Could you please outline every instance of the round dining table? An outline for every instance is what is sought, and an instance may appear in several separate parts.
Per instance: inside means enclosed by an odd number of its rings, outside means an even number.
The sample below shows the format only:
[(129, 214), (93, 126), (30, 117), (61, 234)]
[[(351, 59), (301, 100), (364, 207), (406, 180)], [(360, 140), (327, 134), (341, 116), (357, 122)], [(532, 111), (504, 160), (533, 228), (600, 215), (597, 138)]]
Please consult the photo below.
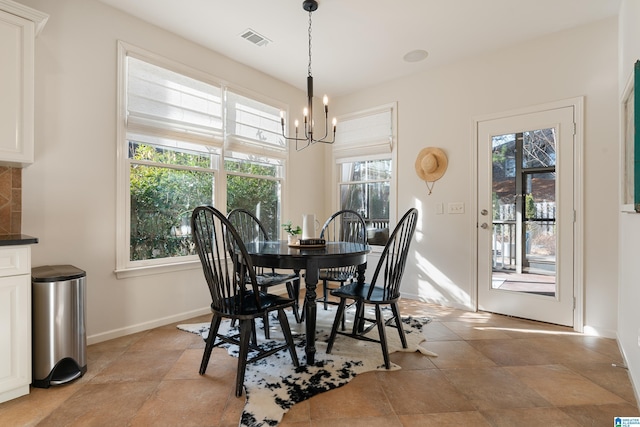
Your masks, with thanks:
[(291, 245), (285, 240), (279, 241), (255, 242), (245, 244), (254, 266), (283, 269), (291, 269), (298, 272), (305, 269), (305, 298), (304, 311), (306, 339), (305, 351), (308, 365), (314, 363), (316, 350), (315, 346), (316, 330), (316, 288), (319, 278), (319, 271), (324, 268), (351, 266), (357, 265), (357, 281), (363, 284), (365, 274), (367, 254), (371, 251), (367, 244), (346, 242), (328, 242), (323, 245), (307, 246)]

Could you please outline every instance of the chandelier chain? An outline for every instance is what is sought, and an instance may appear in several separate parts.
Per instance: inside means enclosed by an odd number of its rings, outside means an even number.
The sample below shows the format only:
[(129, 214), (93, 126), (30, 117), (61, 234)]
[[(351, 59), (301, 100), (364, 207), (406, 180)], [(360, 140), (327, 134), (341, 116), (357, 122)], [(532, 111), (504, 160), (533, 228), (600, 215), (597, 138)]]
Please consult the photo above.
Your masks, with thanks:
[(313, 12), (309, 11), (309, 18), (308, 39), (308, 53), (309, 57), (308, 68), (308, 76), (312, 76), (312, 13)]

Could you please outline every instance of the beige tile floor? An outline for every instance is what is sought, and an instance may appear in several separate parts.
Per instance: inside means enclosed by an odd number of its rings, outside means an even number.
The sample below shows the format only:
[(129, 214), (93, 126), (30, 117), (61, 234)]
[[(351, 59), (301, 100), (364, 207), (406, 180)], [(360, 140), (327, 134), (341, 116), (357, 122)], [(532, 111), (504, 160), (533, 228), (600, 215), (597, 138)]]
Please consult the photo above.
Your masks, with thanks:
[[(439, 354), (437, 358), (405, 353), (392, 354), (392, 360), (403, 367), (401, 371), (363, 373), (344, 387), (319, 395), (295, 405), (285, 416), (280, 426), (367, 426), (613, 426), (613, 416), (640, 416), (627, 370), (611, 365), (623, 362), (615, 340), (578, 335), (566, 328), (485, 313), (472, 313), (406, 300), (402, 304), (402, 314), (431, 316), (434, 321), (426, 327), (427, 342), (422, 345)], [(0, 405), (0, 426), (237, 426), (244, 399), (234, 397), (235, 361), (224, 350), (215, 349), (206, 376), (197, 375), (204, 344), (198, 336), (177, 330), (174, 324), (89, 346), (87, 375), (72, 383), (48, 389), (32, 389), (31, 394)], [(187, 322), (209, 321), (207, 317), (198, 317)]]

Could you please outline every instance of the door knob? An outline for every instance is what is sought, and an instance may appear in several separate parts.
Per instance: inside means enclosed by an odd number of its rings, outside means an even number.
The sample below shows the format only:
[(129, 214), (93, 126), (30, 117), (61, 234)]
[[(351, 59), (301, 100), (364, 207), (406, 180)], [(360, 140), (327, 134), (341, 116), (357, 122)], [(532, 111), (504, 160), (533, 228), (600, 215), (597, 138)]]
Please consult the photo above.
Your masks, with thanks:
[(486, 216), (488, 213), (489, 212), (485, 209), (482, 209), (481, 211), (481, 215)]
[(486, 223), (482, 223), (480, 227), (483, 229), (487, 229), (488, 228), (488, 224)]

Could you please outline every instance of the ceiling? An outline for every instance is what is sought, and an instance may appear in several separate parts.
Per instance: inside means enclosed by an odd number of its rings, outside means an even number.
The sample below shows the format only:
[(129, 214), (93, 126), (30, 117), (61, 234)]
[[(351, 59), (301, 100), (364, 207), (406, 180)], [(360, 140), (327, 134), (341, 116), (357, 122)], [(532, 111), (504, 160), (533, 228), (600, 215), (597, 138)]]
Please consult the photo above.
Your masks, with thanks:
[[(387, 81), (516, 44), (548, 34), (617, 15), (621, 0), (318, 0), (319, 7), (312, 15), (312, 68), (316, 95), (342, 95)], [(308, 65), (308, 13), (302, 7), (302, 0), (99, 0), (105, 3), (304, 90)], [(239, 36), (249, 28), (270, 40), (266, 46), (257, 46)], [(404, 54), (415, 49), (425, 49), (430, 55), (423, 61), (411, 63), (403, 61)]]

